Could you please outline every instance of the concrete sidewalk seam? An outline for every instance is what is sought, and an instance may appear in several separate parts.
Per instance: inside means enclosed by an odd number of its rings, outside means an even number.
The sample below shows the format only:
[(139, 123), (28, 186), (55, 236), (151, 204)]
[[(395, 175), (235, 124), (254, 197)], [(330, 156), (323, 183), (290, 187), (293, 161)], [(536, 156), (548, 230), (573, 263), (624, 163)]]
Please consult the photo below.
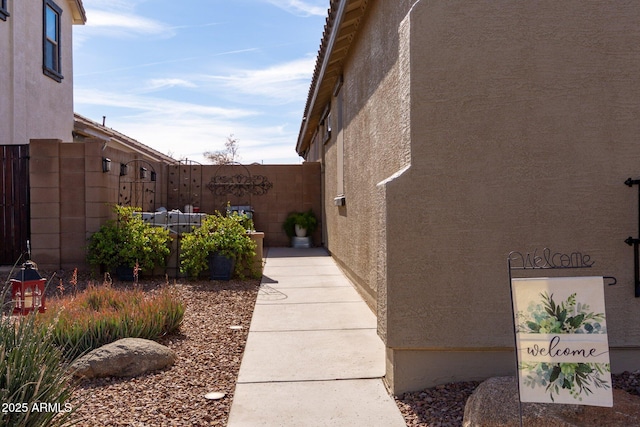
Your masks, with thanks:
[(323, 382), (346, 381), (373, 380), (382, 380), (382, 377), (378, 376), (371, 376), (367, 377), (353, 377), (337, 378), (315, 379), (293, 380), (280, 380), (258, 381), (250, 381), (244, 382), (240, 381), (236, 384), (248, 385), (253, 384), (273, 384), (296, 383), (306, 383)]
[(378, 329), (374, 327), (364, 327), (362, 328), (334, 328), (312, 329), (294, 329), (260, 330), (250, 329), (250, 332), (271, 333), (277, 333), (306, 332), (316, 332), (339, 331), (368, 331), (372, 330), (374, 331)]
[(274, 302), (269, 302), (268, 300), (261, 302), (257, 300), (256, 305), (317, 305), (338, 304), (366, 304), (361, 301), (337, 301), (305, 302), (276, 302), (274, 301), (283, 301), (287, 298), (284, 298), (280, 300), (270, 300)]

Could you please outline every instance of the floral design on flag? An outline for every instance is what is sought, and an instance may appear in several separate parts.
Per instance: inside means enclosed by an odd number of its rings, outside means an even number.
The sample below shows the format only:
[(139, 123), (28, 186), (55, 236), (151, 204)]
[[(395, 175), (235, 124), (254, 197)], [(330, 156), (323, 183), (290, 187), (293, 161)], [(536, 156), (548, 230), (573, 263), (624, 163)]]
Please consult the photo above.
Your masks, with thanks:
[[(606, 334), (605, 313), (593, 312), (588, 304), (577, 301), (577, 293), (570, 294), (564, 301), (556, 302), (553, 293), (543, 292), (539, 294), (540, 299), (530, 301), (525, 312), (519, 311), (516, 315), (516, 333), (521, 334), (549, 334), (554, 336), (549, 343), (549, 347), (541, 348), (534, 346), (534, 350), (528, 349), (528, 355), (541, 353), (550, 357), (572, 355), (588, 358), (592, 354), (582, 350), (572, 350), (559, 346), (562, 334)], [(523, 386), (534, 388), (542, 387), (553, 403), (561, 391), (566, 391), (576, 400), (581, 402), (584, 396), (591, 395), (595, 389), (610, 389), (610, 364), (594, 362), (560, 362), (520, 361), (518, 365)]]

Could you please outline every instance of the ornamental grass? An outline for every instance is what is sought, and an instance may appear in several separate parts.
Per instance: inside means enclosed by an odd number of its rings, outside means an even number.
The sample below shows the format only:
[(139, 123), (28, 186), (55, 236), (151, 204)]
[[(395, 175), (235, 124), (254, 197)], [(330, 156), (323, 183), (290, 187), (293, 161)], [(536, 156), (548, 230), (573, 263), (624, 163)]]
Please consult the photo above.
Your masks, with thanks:
[(80, 405), (78, 399), (72, 399), (73, 386), (71, 377), (66, 368), (66, 363), (60, 350), (55, 344), (52, 329), (36, 321), (36, 314), (21, 317), (15, 317), (0, 315), (0, 402), (2, 406), (0, 413), (0, 426), (57, 426), (65, 424), (71, 414)]
[(82, 354), (122, 338), (141, 338), (155, 340), (178, 329), (184, 317), (185, 307), (183, 303), (168, 285), (154, 292), (145, 292), (140, 289), (117, 289), (107, 283), (101, 286), (89, 285), (84, 292), (49, 300), (47, 312), (37, 317), (40, 322), (50, 323), (54, 341), (62, 350), (67, 359), (73, 359)]

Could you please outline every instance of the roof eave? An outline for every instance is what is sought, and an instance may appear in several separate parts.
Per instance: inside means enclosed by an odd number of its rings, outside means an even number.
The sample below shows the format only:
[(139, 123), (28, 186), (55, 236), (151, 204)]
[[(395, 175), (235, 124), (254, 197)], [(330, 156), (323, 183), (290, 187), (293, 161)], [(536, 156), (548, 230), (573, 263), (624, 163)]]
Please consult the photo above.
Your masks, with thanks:
[(86, 23), (87, 19), (85, 10), (83, 5), (82, 0), (68, 0), (68, 4), (69, 4), (71, 8), (72, 20), (73, 24), (82, 25)]
[(359, 27), (359, 22), (365, 12), (368, 0), (337, 0), (332, 2), (319, 51), (313, 78), (311, 84), (296, 146), (296, 151), (300, 156), (304, 157), (309, 147), (312, 136), (319, 121), (318, 118), (329, 101), (337, 80), (341, 74), (342, 63), (348, 52), (352, 41)]

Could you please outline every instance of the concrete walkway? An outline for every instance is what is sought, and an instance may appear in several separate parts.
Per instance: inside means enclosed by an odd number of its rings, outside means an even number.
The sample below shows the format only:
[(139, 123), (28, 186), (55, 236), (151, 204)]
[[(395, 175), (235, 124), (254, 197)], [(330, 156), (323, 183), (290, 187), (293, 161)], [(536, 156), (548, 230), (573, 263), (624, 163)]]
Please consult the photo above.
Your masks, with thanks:
[(251, 426), (333, 426), (379, 426), (384, 427), (405, 426), (405, 422), (393, 400), (388, 394), (380, 378), (384, 375), (384, 345), (376, 333), (376, 318), (324, 249), (270, 248), (267, 252), (263, 278), (252, 320), (228, 422), (228, 427)]

